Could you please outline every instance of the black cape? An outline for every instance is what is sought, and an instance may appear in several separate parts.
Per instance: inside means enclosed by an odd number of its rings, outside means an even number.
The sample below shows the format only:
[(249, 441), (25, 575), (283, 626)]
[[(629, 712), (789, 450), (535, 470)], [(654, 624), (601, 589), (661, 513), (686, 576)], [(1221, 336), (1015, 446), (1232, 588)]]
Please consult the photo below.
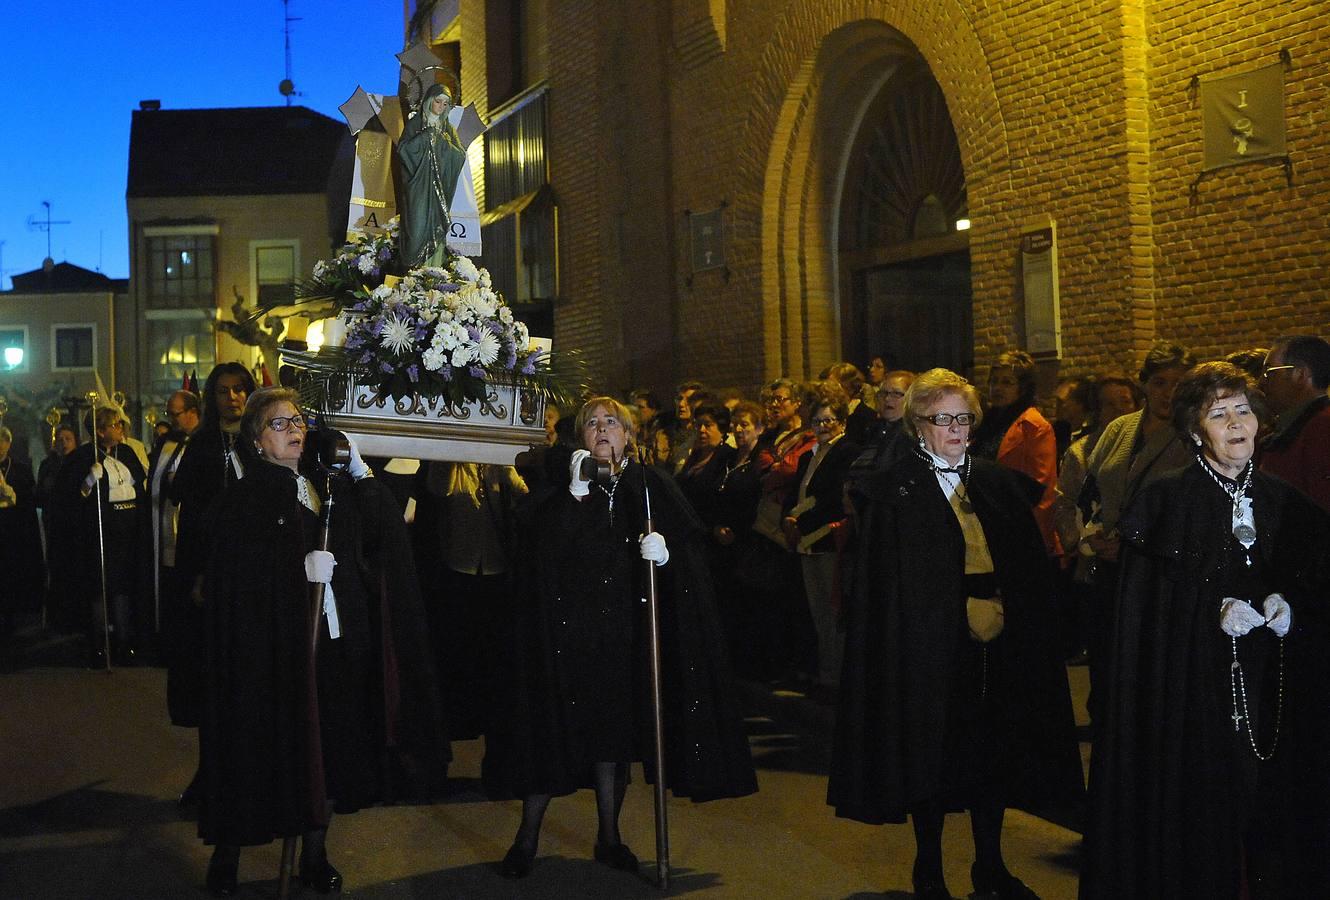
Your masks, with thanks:
[(14, 459), (12, 453), (4, 463), (0, 463), (0, 473), (9, 467), (4, 479), (14, 491), (16, 499), (14, 505), (0, 508), (0, 574), (0, 613), (30, 612), (40, 605), (45, 584), (45, 573), (36, 508), (36, 485), (30, 463)]
[[(756, 780), (715, 609), (704, 546), (704, 529), (671, 479), (653, 469), (630, 464), (615, 491), (614, 527), (608, 525), (608, 501), (598, 487), (581, 503), (570, 496), (565, 483), (529, 497), (528, 520), (518, 533), (525, 543), (514, 591), (515, 604), (500, 719), (488, 737), (484, 773), (487, 790), (495, 797), (566, 794), (591, 783), (591, 762), (642, 760), (652, 776), (651, 718), (649, 714), (644, 563), (638, 554), (637, 539), (643, 524), (643, 477), (649, 482), (655, 529), (666, 537), (669, 563), (656, 569), (660, 602), (667, 783), (674, 794), (698, 801), (746, 795), (756, 790)], [(607, 591), (599, 591), (604, 576), (613, 582)], [(593, 690), (594, 709), (584, 709)]]
[(958, 701), (957, 679), (979, 678), (966, 662), (978, 646), (968, 638), (963, 581), (964, 544), (959, 525), (929, 466), (911, 454), (885, 472), (865, 478), (862, 485), (870, 510), (860, 548), (866, 563), (847, 604), (847, 635), (828, 794), (837, 815), (873, 824), (904, 822), (907, 814), (922, 804), (968, 805), (965, 795), (952, 789), (971, 775), (972, 759), (948, 741), (972, 715), (984, 718), (993, 755), (984, 766), (993, 782), (982, 786), (993, 800), (1024, 808), (1075, 804), (1084, 793), (1066, 673), (1057, 650), (1050, 593), (1051, 572), (1030, 507), (1042, 489), (1025, 476), (973, 456), (968, 492), (984, 529), (1004, 603), (1005, 630), (987, 646), (987, 691), (982, 703)]
[[(1279, 865), (1293, 896), (1319, 896), (1327, 885), (1324, 858), (1329, 847), (1325, 727), (1330, 718), (1325, 660), (1330, 651), (1325, 632), (1330, 519), (1285, 482), (1257, 471), (1251, 487), (1257, 532), (1251, 567), (1231, 533), (1231, 500), (1198, 465), (1191, 465), (1143, 489), (1119, 523), (1124, 551), (1111, 646), (1108, 717), (1092, 757), (1082, 898), (1161, 897), (1237, 898), (1244, 832), (1254, 824), (1284, 849)], [(1245, 729), (1236, 733), (1233, 725), (1232, 640), (1219, 629), (1220, 604), (1226, 595), (1252, 600), (1260, 612), (1266, 595), (1281, 592), (1293, 609), (1293, 626), (1284, 641), (1284, 707), (1275, 757), (1258, 764)], [(1267, 628), (1258, 628), (1237, 641), (1261, 752), (1271, 747), (1276, 716), (1279, 642)], [(1248, 869), (1255, 890), (1257, 873)]]
[(319, 520), (298, 502), (293, 472), (257, 461), (217, 501), (210, 528), (211, 553), (205, 575), (205, 680), (207, 689), (200, 735), (202, 786), (199, 833), (206, 842), (253, 845), (320, 825), (324, 799), (335, 800), (337, 812), (349, 812), (394, 794), (433, 795), (445, 776), (449, 750), (441, 730), (424, 617), (403, 520), (392, 495), (372, 478), (353, 483), (335, 481), (330, 549), (339, 561), (332, 581), (343, 636), (333, 641), (321, 615), (317, 663), (317, 706), (311, 703), (309, 586), (304, 576), (304, 556), (317, 545)]

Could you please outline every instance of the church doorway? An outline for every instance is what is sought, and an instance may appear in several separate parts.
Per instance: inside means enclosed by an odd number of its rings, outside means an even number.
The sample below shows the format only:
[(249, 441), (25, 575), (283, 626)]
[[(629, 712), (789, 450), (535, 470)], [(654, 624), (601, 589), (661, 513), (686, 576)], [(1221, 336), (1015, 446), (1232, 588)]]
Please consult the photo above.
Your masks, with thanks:
[(840, 215), (840, 270), (842, 274), (842, 349), (846, 358), (861, 363), (882, 355), (889, 367), (919, 371), (940, 365), (968, 375), (973, 366), (973, 322), (965, 177), (956, 137), (943, 93), (922, 57), (902, 62), (870, 102), (849, 156)]

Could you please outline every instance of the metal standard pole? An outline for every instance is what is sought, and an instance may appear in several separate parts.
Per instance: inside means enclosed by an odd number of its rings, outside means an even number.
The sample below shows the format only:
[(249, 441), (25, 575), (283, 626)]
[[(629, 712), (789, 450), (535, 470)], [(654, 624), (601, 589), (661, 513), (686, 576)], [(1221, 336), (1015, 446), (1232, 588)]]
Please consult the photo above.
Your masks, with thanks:
[[(660, 633), (655, 563), (647, 560), (647, 595), (649, 627), (650, 684), (653, 724), (655, 768), (656, 772), (654, 795), (658, 886), (663, 890), (669, 890), (669, 844), (666, 787), (666, 771), (662, 709)], [(643, 472), (646, 515), (643, 532), (649, 534), (654, 531), (649, 492), (646, 482), (647, 474), (645, 467)]]
[[(103, 616), (103, 644), (105, 671), (111, 673), (111, 656), (109, 638), (109, 616), (102, 505), (100, 478), (93, 488), (97, 514), (98, 542), (102, 610)], [(95, 466), (98, 462), (99, 445), (96, 424), (97, 402), (97, 392), (89, 392), (87, 396), (91, 406), (92, 442)], [(107, 475), (103, 470), (103, 479)]]
[[(309, 680), (311, 691), (316, 690), (317, 682), (316, 666), (318, 641), (326, 589), (326, 584), (318, 583), (311, 586), (311, 623), (309, 641)], [(289, 886), (295, 859), (295, 836), (284, 837), (279, 874), (279, 900), (286, 900), (289, 896)], [(319, 542), (319, 550), (327, 551), (330, 544), (330, 528), (333, 503), (332, 479), (329, 474), (326, 492), (327, 496), (322, 509), (322, 523)], [(311, 739), (317, 741), (318, 731), (316, 726), (312, 730)], [(311, 697), (309, 702), (317, 705), (317, 697)]]

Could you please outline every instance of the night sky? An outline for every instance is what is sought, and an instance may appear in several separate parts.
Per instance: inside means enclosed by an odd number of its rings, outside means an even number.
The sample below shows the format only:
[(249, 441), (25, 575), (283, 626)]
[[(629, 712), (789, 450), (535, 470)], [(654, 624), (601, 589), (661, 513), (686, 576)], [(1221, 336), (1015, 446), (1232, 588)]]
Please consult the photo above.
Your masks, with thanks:
[[(6, 5), (4, 90), (9, 113), (0, 143), (0, 289), (10, 288), (10, 275), (39, 268), (47, 254), (47, 234), (29, 227), (29, 217), (45, 221), (44, 200), (51, 203), (51, 219), (70, 221), (52, 228), (51, 254), (57, 262), (66, 261), (116, 277), (128, 276), (128, 240), (125, 195), (131, 114), (142, 99), (159, 99), (163, 109), (268, 106), (284, 105), (277, 88), (285, 73), (282, 0), (133, 0), (78, 0), (21, 2)], [(402, 50), (403, 4), (398, 0), (290, 0), (292, 75), (299, 95), (291, 101), (342, 121), (337, 108), (360, 85), (370, 92), (390, 93), (396, 90), (398, 67), (394, 54)]]

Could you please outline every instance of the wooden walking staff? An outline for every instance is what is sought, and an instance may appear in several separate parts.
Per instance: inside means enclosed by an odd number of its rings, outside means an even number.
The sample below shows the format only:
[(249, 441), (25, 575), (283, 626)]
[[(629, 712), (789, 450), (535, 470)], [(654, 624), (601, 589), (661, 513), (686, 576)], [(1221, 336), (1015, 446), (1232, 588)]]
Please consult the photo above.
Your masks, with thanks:
[[(108, 602), (103, 519), (100, 478), (92, 490), (96, 504), (101, 598), (103, 618), (103, 648), (105, 669), (106, 673), (111, 673), (111, 656), (109, 638), (109, 606)], [(94, 466), (99, 463), (98, 455), (100, 448), (98, 441), (96, 421), (98, 393), (90, 390), (86, 396), (91, 406), (92, 444), (94, 459)]]
[[(663, 890), (669, 890), (669, 842), (667, 808), (665, 754), (662, 711), (660, 622), (655, 567), (655, 563), (648, 560), (646, 581), (649, 628), (650, 687), (653, 724), (655, 773), (654, 798), (658, 886)], [(649, 490), (644, 469), (644, 486), (645, 512), (644, 535), (654, 532)]]

